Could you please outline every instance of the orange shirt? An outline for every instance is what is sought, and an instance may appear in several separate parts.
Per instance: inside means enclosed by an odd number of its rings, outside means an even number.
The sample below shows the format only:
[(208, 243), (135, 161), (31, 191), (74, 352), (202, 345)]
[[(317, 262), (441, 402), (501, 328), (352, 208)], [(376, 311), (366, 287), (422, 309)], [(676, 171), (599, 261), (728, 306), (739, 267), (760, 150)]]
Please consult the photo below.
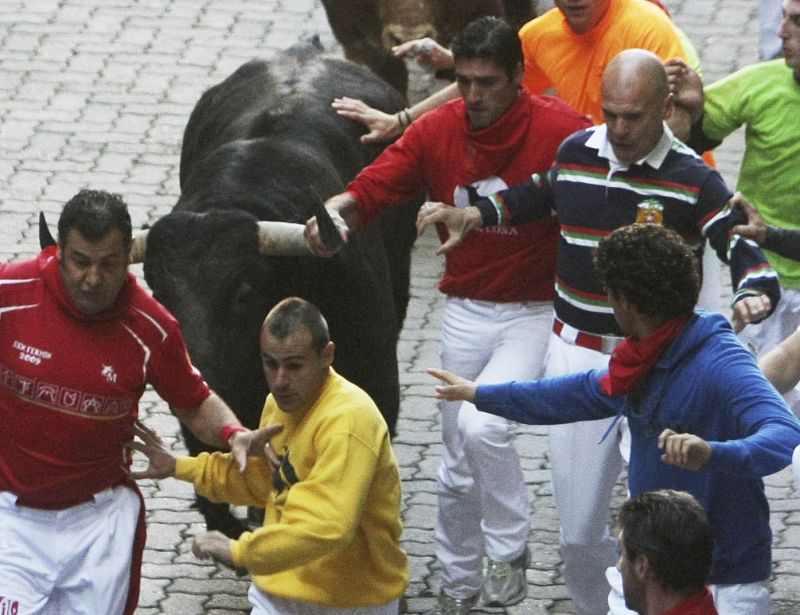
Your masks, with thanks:
[(562, 12), (555, 8), (522, 27), (520, 33), (525, 59), (524, 87), (533, 94), (541, 94), (549, 89), (582, 113), (589, 115), (595, 125), (603, 122), (601, 101), (601, 77), (607, 65), (621, 51), (632, 48), (640, 48), (652, 51), (665, 61), (675, 57), (686, 59), (686, 53), (674, 26), (664, 12), (656, 5), (646, 0), (611, 0), (608, 11), (601, 21), (588, 33), (577, 34), (570, 28)]

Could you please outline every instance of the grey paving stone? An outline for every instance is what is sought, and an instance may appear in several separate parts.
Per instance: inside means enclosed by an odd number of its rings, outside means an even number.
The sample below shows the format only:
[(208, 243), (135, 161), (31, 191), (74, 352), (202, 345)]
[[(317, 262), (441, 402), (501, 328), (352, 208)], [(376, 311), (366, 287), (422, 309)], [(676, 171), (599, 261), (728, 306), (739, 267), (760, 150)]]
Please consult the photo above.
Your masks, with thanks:
[(183, 593), (177, 589), (169, 592), (166, 598), (159, 603), (159, 608), (165, 613), (179, 613), (189, 615), (200, 615), (205, 613), (205, 606), (208, 601), (208, 596), (204, 593)]
[[(123, 192), (137, 228), (170, 210), (178, 195), (177, 167), (182, 130), (200, 93), (254, 55), (267, 57), (317, 32), (326, 46), (335, 44), (318, 0), (16, 0), (0, 0), (0, 184), (0, 260), (28, 257), (37, 251), (36, 214), (42, 209), (54, 225), (62, 203), (81, 187), (92, 186)], [(436, 512), (435, 481), (441, 452), (439, 412), (425, 368), (438, 364), (442, 297), (436, 288), (444, 260), (433, 255), (438, 240), (430, 231), (419, 240), (415, 253), (409, 315), (398, 350), (402, 366), (402, 407), (395, 444), (404, 484), (403, 514), (405, 527), (403, 542), (411, 557), (411, 579), (406, 602), (407, 613), (421, 613), (431, 608), (438, 588), (438, 568), (433, 554), (432, 529)], [(248, 612), (247, 582), (230, 571), (196, 559), (190, 552), (191, 538), (203, 530), (202, 519), (193, 507), (192, 486), (172, 480), (142, 482), (148, 508), (149, 536), (138, 615), (207, 613), (219, 615)], [(550, 489), (546, 428), (521, 427), (516, 441), (531, 496), (532, 526), (530, 538), (533, 560), (528, 576), (530, 596), (518, 606), (477, 612), (514, 614), (575, 613), (564, 589), (558, 545), (558, 518)], [(706, 78), (710, 82), (755, 59), (756, 4), (750, 0), (667, 0), (675, 20), (693, 40), (703, 59)], [(775, 575), (772, 587), (777, 615), (800, 614), (800, 502), (790, 486), (791, 473), (787, 470), (766, 479), (774, 532)], [(174, 417), (152, 391), (146, 392), (140, 412), (176, 451), (185, 451)], [(736, 182), (743, 144), (740, 132), (716, 151), (719, 170), (732, 186)], [(410, 95), (416, 100), (432, 88), (433, 77), (416, 73)], [(622, 479), (615, 492), (615, 504), (626, 496)], [(722, 286), (722, 300), (731, 293)], [(132, 269), (141, 277), (141, 266)]]

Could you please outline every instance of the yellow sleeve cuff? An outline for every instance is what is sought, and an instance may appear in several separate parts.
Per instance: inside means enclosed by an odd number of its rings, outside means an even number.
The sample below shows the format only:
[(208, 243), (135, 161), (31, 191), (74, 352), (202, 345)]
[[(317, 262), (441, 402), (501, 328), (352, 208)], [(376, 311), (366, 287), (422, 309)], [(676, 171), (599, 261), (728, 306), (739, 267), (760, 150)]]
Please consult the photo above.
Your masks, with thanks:
[(199, 466), (198, 459), (195, 457), (191, 457), (186, 456), (176, 458), (175, 474), (175, 478), (189, 482), (194, 482)]
[(231, 540), (230, 545), (231, 553), (234, 565), (238, 568), (245, 568), (244, 561), (244, 548), (246, 539), (250, 534), (250, 532), (245, 532), (240, 536), (238, 540)]

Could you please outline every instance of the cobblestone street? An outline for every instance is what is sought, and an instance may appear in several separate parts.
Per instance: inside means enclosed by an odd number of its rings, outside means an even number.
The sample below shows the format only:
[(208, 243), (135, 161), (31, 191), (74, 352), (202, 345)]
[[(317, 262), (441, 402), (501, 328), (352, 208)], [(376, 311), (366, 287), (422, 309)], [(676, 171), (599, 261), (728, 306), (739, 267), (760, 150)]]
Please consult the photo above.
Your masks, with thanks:
[[(192, 109), (202, 92), (254, 56), (266, 57), (318, 33), (326, 49), (339, 53), (319, 0), (0, 0), (0, 260), (28, 258), (38, 251), (37, 215), (43, 210), (53, 228), (63, 203), (84, 186), (120, 192), (128, 203), (137, 229), (169, 211), (178, 198), (178, 165), (182, 132)], [(439, 365), (439, 337), (442, 297), (436, 288), (443, 261), (433, 254), (438, 241), (429, 232), (415, 246), (412, 280), (412, 297), (399, 348), (403, 400), (395, 447), (403, 481), (404, 546), (410, 556), (411, 580), (406, 596), (406, 613), (422, 613), (433, 607), (438, 589), (438, 569), (433, 553), (433, 525), (436, 511), (435, 478), (440, 456), (440, 428), (432, 381), (424, 368)], [(226, 615), (249, 612), (247, 596), (248, 579), (222, 567), (198, 560), (190, 552), (191, 538), (205, 529), (201, 516), (192, 507), (192, 486), (175, 480), (141, 482), (148, 510), (148, 532), (139, 615)], [(532, 554), (528, 598), (514, 607), (484, 611), (517, 615), (575, 613), (564, 588), (558, 545), (558, 519), (551, 491), (545, 428), (520, 427), (517, 442), (531, 496), (532, 529), (529, 544)], [(756, 60), (757, 3), (749, 0), (666, 0), (674, 18), (698, 47), (708, 83)], [(775, 571), (772, 588), (776, 615), (800, 615), (800, 500), (791, 485), (791, 471), (787, 469), (765, 480), (772, 513)], [(183, 450), (176, 419), (153, 391), (147, 391), (139, 410), (145, 421), (179, 451)], [(743, 146), (741, 135), (733, 136), (717, 152), (718, 167), (733, 187)], [(417, 76), (411, 96), (417, 98), (430, 87), (430, 78)], [(617, 484), (616, 503), (626, 496), (623, 482)], [(723, 283), (721, 309), (727, 313), (726, 290)], [(133, 268), (141, 279), (141, 266)]]

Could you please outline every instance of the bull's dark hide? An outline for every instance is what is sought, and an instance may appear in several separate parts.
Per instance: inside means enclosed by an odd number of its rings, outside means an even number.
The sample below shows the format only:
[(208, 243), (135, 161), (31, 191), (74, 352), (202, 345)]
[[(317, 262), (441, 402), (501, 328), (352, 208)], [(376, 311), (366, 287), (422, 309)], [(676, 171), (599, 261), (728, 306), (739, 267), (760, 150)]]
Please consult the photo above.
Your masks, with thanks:
[[(343, 190), (347, 182), (380, 151), (360, 144), (361, 126), (337, 116), (329, 106), (334, 96), (356, 96), (379, 108), (393, 112), (403, 107), (403, 97), (362, 67), (343, 60), (324, 58), (311, 48), (284, 53), (272, 61), (254, 60), (244, 65), (224, 81), (205, 92), (192, 113), (184, 134), (180, 170), (181, 196), (172, 213), (156, 221), (148, 235), (144, 273), (154, 295), (172, 311), (181, 323), (193, 362), (246, 425), (256, 427), (267, 391), (258, 346), (260, 324), (270, 307), (286, 296), (299, 295), (316, 304), (327, 318), (336, 347), (335, 369), (364, 388), (373, 397), (394, 433), (399, 403), (396, 343), (408, 299), (409, 254), (414, 238), (414, 205), (398, 208), (383, 223), (361, 231), (333, 258), (260, 256), (258, 249), (256, 219), (304, 223), (324, 199)], [(209, 526), (235, 536), (241, 530), (225, 508), (201, 503)], [(206, 448), (184, 429), (189, 450), (194, 454)]]

